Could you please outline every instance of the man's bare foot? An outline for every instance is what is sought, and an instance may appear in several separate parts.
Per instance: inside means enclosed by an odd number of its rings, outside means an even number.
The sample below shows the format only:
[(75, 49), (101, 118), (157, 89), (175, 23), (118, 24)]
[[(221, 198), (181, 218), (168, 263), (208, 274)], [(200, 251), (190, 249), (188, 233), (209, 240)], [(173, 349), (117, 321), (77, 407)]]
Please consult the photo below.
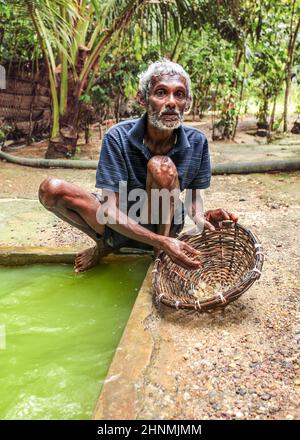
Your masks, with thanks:
[(75, 259), (74, 266), (74, 270), (76, 273), (83, 272), (95, 266), (99, 261), (103, 257), (111, 252), (112, 248), (109, 247), (102, 243), (99, 244), (91, 248), (85, 250), (77, 255)]

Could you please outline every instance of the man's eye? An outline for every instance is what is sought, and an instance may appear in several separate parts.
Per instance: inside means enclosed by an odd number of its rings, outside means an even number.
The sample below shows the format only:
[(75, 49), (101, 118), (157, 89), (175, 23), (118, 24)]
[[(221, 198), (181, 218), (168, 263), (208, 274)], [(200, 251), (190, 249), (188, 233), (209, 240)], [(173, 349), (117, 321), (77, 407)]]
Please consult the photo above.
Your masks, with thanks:
[(176, 96), (180, 99), (184, 99), (185, 97), (185, 93), (180, 91), (179, 90), (176, 94)]
[(159, 90), (156, 92), (157, 96), (164, 96), (165, 95), (165, 91), (163, 90)]

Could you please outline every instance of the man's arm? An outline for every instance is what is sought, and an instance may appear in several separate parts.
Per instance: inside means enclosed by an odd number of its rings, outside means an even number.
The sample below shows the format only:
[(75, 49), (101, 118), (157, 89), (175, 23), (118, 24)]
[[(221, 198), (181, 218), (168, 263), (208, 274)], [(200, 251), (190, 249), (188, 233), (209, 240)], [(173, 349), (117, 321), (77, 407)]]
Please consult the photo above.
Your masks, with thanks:
[(111, 191), (103, 190), (103, 195), (106, 199), (97, 215), (97, 220), (101, 222), (101, 217), (106, 217), (106, 222), (110, 228), (129, 238), (139, 241), (164, 251), (174, 262), (188, 269), (196, 269), (201, 267), (201, 263), (193, 258), (199, 256), (200, 252), (191, 247), (186, 243), (171, 237), (159, 235), (145, 228), (122, 212), (118, 207), (119, 205), (119, 194)]
[(187, 195), (186, 193), (185, 204), (188, 215), (195, 223), (199, 229), (200, 234), (202, 232), (205, 226), (204, 209), (204, 204), (203, 199), (201, 193), (201, 189), (188, 189), (189, 193)]
[(188, 198), (186, 206), (189, 217), (195, 222), (199, 229), (199, 233), (203, 231), (203, 229), (208, 229), (214, 231), (216, 226), (218, 226), (218, 222), (225, 220), (231, 220), (237, 223), (238, 217), (228, 211), (221, 208), (216, 209), (212, 210), (204, 211), (204, 204), (200, 189), (192, 189), (192, 196)]
[[(96, 187), (101, 188), (103, 193), (107, 198), (105, 205), (105, 209), (107, 218), (105, 223), (108, 223), (110, 228), (129, 238), (139, 241), (165, 251), (174, 262), (187, 268), (192, 269), (196, 269), (201, 266), (200, 262), (192, 260), (200, 253), (185, 243), (173, 238), (155, 234), (142, 226), (118, 209), (118, 200), (119, 196), (118, 192), (119, 186), (119, 181), (128, 181), (128, 171), (119, 142), (119, 135), (117, 129), (111, 129), (105, 136), (103, 140), (97, 171), (96, 180)], [(98, 217), (98, 223), (95, 218), (95, 223), (90, 225), (97, 231), (101, 222)]]

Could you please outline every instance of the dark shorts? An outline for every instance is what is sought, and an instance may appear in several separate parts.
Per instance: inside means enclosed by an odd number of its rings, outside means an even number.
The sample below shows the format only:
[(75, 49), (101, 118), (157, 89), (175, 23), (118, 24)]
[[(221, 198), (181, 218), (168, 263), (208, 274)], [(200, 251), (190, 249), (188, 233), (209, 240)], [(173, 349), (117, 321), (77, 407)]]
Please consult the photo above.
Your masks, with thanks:
[[(114, 249), (119, 249), (124, 247), (129, 248), (141, 249), (146, 250), (153, 250), (153, 247), (144, 243), (131, 239), (117, 232), (112, 229), (106, 224), (103, 236), (99, 234), (99, 238), (103, 238), (105, 242)], [(175, 237), (182, 231), (184, 225), (185, 217), (185, 213), (184, 206), (181, 202), (181, 212), (182, 212), (180, 224), (175, 224), (172, 221), (170, 236)], [(142, 226), (151, 231), (157, 234), (158, 225), (146, 224), (142, 224)], [(96, 193), (92, 193), (97, 199), (101, 202), (100, 194)]]

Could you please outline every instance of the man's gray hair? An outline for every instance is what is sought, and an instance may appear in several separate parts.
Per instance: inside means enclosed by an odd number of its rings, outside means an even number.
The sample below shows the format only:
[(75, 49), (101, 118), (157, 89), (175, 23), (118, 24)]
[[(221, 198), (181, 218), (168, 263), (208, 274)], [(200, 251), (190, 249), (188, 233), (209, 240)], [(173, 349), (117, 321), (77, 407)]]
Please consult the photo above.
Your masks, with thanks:
[(149, 96), (149, 94), (151, 87), (151, 81), (153, 76), (166, 75), (179, 75), (183, 77), (186, 82), (188, 98), (190, 99), (192, 98), (191, 87), (191, 81), (189, 76), (182, 66), (176, 63), (172, 62), (165, 58), (162, 59), (153, 63), (149, 65), (148, 69), (139, 75), (139, 86), (138, 90), (141, 94), (144, 99), (147, 100)]

